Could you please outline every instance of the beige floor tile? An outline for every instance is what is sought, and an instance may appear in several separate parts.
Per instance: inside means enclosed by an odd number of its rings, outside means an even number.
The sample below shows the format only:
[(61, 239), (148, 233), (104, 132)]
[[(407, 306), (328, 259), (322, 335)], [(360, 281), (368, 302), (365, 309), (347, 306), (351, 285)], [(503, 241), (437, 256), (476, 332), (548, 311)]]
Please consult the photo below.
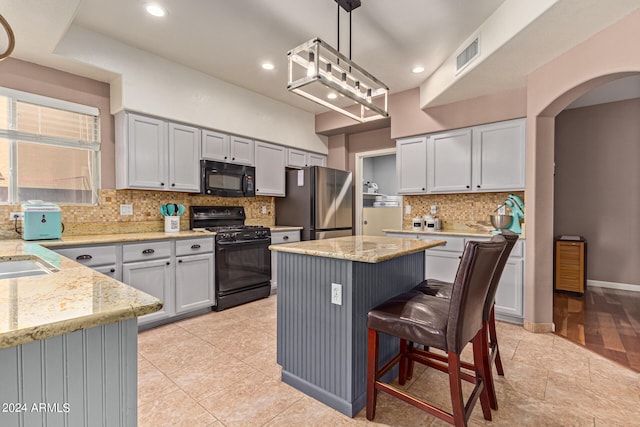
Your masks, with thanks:
[(168, 341), (154, 343), (154, 345), (148, 345), (139, 351), (145, 358), (166, 374), (174, 372), (185, 366), (191, 366), (216, 357), (221, 354), (221, 351), (205, 341), (188, 333), (183, 332), (182, 336), (175, 337)]
[(265, 375), (265, 376), (279, 380), (281, 377), (281, 367), (276, 362), (277, 351), (275, 347), (256, 353), (252, 354), (244, 359), (243, 362)]
[(344, 415), (309, 397), (303, 397), (298, 401), (272, 419), (263, 426), (268, 427), (282, 427), (289, 426), (294, 427), (303, 426), (307, 427), (344, 426), (352, 426), (358, 424), (354, 420)]
[(523, 395), (540, 400), (544, 400), (547, 383), (547, 370), (542, 368), (535, 367), (518, 361), (504, 360), (503, 364), (505, 375), (500, 376), (494, 371), (494, 383), (499, 404), (510, 399), (514, 392), (517, 391)]
[(237, 381), (233, 386), (203, 398), (199, 402), (208, 412), (212, 414), (226, 426), (241, 426), (246, 427), (263, 425), (304, 397), (305, 395), (280, 381), (269, 378), (259, 373), (253, 376)]
[(139, 359), (138, 364), (138, 383), (142, 386), (138, 388), (138, 405), (141, 406), (151, 402), (163, 395), (175, 391), (179, 387), (146, 359)]
[(245, 328), (240, 331), (228, 331), (223, 335), (212, 341), (216, 347), (242, 360), (254, 354), (275, 349), (276, 347), (276, 337), (252, 328)]
[(546, 344), (541, 344), (532, 340), (522, 341), (519, 343), (512, 360), (527, 364), (536, 367), (549, 370), (550, 371), (572, 375), (576, 377), (588, 377), (589, 373), (589, 368), (588, 357), (585, 352), (572, 351), (564, 349), (553, 348), (553, 336), (551, 336), (551, 341), (547, 341)]
[(190, 427), (215, 425), (216, 418), (209, 413), (200, 405), (181, 390), (174, 390), (176, 391), (162, 394), (156, 399), (144, 405), (140, 405), (138, 413), (138, 423), (139, 427), (178, 426)]

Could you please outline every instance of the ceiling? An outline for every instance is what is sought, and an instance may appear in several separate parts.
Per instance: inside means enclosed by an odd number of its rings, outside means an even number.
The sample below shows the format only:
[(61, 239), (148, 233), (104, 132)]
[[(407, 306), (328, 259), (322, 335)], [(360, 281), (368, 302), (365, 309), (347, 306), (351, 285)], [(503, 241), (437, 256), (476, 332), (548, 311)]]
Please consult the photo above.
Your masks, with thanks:
[[(167, 15), (162, 18), (151, 17), (145, 10), (148, 0), (3, 0), (0, 11), (14, 28), (16, 39), (15, 57), (108, 82), (117, 77), (104, 70), (99, 70), (55, 54), (55, 47), (71, 26), (79, 26), (166, 58), (220, 79), (313, 113), (327, 110), (286, 90), (287, 51), (316, 36), (337, 47), (337, 2), (329, 0), (153, 0), (167, 9)], [(391, 94), (421, 85), (477, 31), (501, 7), (518, 0), (362, 0), (362, 6), (352, 12), (352, 59), (390, 87)], [(503, 50), (484, 58), (477, 72), (471, 70), (459, 81), (444, 87), (439, 102), (447, 102), (479, 95), (483, 92), (501, 90), (524, 85), (529, 72), (638, 7), (638, 0), (618, 0), (612, 4), (607, 0), (538, 0), (550, 4), (543, 17), (532, 17), (531, 24), (505, 42)], [(341, 11), (341, 53), (349, 55), (348, 13)], [(265, 61), (273, 62), (275, 70), (264, 71), (260, 65)], [(414, 74), (410, 71), (418, 64), (426, 69), (423, 73)], [(530, 53), (523, 57), (522, 49)]]

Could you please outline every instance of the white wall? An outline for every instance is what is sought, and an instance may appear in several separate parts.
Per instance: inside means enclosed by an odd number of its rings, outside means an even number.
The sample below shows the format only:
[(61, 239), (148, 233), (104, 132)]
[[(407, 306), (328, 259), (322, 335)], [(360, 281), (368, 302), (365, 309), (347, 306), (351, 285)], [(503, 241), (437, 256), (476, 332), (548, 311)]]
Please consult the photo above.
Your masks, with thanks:
[(208, 128), (321, 153), (327, 154), (327, 138), (315, 134), (315, 119), (314, 115), (199, 72), (145, 51), (137, 49), (81, 27), (72, 26), (57, 46), (55, 53), (120, 75), (111, 83), (111, 113), (115, 114), (123, 109), (145, 113)]

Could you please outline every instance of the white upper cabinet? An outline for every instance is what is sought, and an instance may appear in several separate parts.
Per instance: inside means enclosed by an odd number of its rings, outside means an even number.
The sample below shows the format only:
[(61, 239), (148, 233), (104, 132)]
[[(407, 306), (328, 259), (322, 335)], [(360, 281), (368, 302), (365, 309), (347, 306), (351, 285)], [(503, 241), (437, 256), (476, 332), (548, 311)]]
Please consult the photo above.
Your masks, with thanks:
[(286, 166), (293, 168), (301, 168), (309, 166), (326, 166), (327, 156), (322, 154), (312, 153), (297, 149), (287, 148), (286, 159)]
[(229, 135), (205, 129), (201, 131), (202, 135), (202, 159), (209, 160), (227, 162), (229, 161)]
[(254, 155), (254, 142), (253, 140), (236, 136), (230, 136), (230, 158), (229, 162), (239, 164), (254, 166), (255, 162)]
[(200, 142), (198, 129), (176, 124), (159, 119), (131, 113), (123, 113), (116, 114), (116, 189), (145, 189), (175, 191), (199, 192), (199, 164)]
[(254, 166), (254, 141), (249, 139), (204, 129), (202, 132), (202, 159), (218, 161), (230, 163)]
[(396, 169), (398, 189), (398, 194), (422, 194), (427, 192), (427, 136), (421, 136), (419, 137), (401, 139), (397, 141), (396, 163), (397, 163)]
[(473, 127), (473, 191), (482, 191), (521, 190), (525, 188), (525, 142), (526, 138), (525, 125), (525, 119), (518, 119), (509, 121)]
[(429, 136), (427, 143), (427, 191), (431, 193), (460, 192), (470, 191), (471, 185), (472, 156), (471, 129), (463, 129), (454, 131), (436, 134)]
[(255, 181), (256, 195), (271, 196), (285, 196), (285, 148), (277, 145), (256, 141), (255, 144)]
[(169, 123), (169, 189), (173, 191), (179, 191), (198, 192), (200, 189), (200, 170), (199, 166), (200, 152), (200, 130), (194, 127), (171, 123)]

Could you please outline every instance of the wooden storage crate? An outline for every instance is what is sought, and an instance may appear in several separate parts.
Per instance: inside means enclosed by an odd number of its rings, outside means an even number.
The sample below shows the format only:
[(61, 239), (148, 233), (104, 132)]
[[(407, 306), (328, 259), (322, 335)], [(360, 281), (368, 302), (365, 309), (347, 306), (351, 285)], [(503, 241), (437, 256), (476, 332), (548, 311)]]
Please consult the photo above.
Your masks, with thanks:
[(564, 240), (561, 238), (556, 238), (554, 252), (554, 265), (555, 269), (554, 276), (554, 286), (555, 290), (569, 291), (584, 294), (586, 286), (586, 241), (581, 236), (579, 240)]

